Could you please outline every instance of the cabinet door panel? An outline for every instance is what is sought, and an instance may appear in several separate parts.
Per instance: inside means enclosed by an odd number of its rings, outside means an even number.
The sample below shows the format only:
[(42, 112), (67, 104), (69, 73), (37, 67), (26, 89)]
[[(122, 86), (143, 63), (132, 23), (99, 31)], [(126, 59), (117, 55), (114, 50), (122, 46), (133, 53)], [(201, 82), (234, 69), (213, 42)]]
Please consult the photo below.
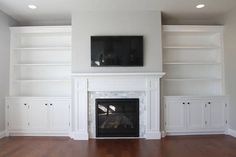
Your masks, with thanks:
[(50, 104), (50, 126), (51, 130), (60, 131), (68, 131), (69, 127), (69, 105), (68, 101), (56, 101)]
[(9, 103), (8, 113), (9, 129), (12, 130), (23, 130), (28, 129), (28, 104), (20, 103), (11, 103), (10, 105)]
[(177, 131), (185, 129), (186, 124), (185, 121), (185, 104), (182, 103), (184, 102), (176, 101), (167, 101), (165, 105), (165, 125), (166, 131)]
[(30, 128), (33, 130), (37, 130), (35, 131), (42, 130), (47, 130), (49, 126), (48, 109), (48, 104), (42, 101), (32, 101), (31, 105), (30, 106), (30, 115), (29, 113), (30, 121)]
[(210, 125), (209, 127), (213, 129), (224, 129), (226, 124), (226, 107), (224, 101), (213, 101), (210, 106)]
[(188, 102), (187, 101), (188, 109), (188, 119), (187, 117), (188, 123), (188, 129), (193, 130), (201, 130), (205, 128), (205, 126), (207, 123), (205, 120), (205, 103), (201, 101), (196, 100), (192, 100)]

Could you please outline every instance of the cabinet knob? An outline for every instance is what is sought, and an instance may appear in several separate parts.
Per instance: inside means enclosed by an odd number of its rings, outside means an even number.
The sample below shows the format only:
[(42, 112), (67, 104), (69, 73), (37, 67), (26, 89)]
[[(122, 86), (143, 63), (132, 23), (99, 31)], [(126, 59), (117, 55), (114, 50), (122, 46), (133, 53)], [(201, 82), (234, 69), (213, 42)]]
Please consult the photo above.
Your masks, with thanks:
[(211, 104), (211, 102), (208, 102), (208, 104)]
[(50, 104), (51, 107), (53, 104)]
[(185, 102), (181, 103), (184, 104), (185, 104)]
[(27, 104), (23, 104), (26, 106), (27, 106)]
[(48, 104), (45, 104), (46, 107)]
[(190, 102), (186, 103), (189, 104), (190, 104)]

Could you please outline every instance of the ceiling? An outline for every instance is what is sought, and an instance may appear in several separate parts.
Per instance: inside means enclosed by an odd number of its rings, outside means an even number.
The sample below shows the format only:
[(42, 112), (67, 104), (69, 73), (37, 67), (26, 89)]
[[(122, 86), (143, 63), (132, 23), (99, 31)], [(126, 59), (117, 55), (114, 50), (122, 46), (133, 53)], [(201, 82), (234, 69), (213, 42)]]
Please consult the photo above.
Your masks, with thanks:
[[(121, 11), (144, 10), (158, 10), (163, 12), (166, 18), (172, 18), (195, 19), (203, 19), (221, 16), (236, 7), (236, 0), (0, 0), (0, 10), (11, 16), (20, 22), (41, 21), (59, 21), (70, 20), (73, 13), (77, 11)], [(196, 9), (195, 6), (200, 3), (206, 4), (206, 7), (202, 9)], [(31, 10), (26, 6), (29, 4), (35, 4), (38, 8), (35, 10)]]

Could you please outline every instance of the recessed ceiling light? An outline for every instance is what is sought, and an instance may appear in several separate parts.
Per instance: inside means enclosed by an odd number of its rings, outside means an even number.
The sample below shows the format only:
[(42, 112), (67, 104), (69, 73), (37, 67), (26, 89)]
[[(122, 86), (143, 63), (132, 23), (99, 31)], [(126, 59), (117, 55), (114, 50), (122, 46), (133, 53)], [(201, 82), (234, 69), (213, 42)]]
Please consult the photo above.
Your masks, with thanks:
[(205, 4), (199, 4), (195, 7), (199, 9), (206, 7), (205, 6)]
[(27, 6), (29, 7), (27, 8), (33, 9), (37, 9), (37, 6), (32, 4), (31, 4)]

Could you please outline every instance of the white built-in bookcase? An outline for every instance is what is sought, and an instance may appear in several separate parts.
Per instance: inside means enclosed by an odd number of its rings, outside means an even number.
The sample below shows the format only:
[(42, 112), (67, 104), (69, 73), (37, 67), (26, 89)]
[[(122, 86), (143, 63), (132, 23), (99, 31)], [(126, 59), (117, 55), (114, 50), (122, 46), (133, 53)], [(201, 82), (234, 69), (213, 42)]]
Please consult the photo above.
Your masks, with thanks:
[(164, 96), (215, 96), (224, 94), (224, 75), (223, 48), (223, 44), (222, 40), (223, 34), (223, 27), (219, 26), (176, 26), (165, 25), (163, 28), (163, 57), (164, 71), (166, 72), (166, 76), (164, 77), (163, 84)]
[(10, 68), (10, 96), (14, 96), (19, 97), (23, 96), (28, 97), (70, 97), (71, 93), (71, 26), (45, 26), (41, 27), (11, 27), (11, 50), (10, 54), (11, 59)]

